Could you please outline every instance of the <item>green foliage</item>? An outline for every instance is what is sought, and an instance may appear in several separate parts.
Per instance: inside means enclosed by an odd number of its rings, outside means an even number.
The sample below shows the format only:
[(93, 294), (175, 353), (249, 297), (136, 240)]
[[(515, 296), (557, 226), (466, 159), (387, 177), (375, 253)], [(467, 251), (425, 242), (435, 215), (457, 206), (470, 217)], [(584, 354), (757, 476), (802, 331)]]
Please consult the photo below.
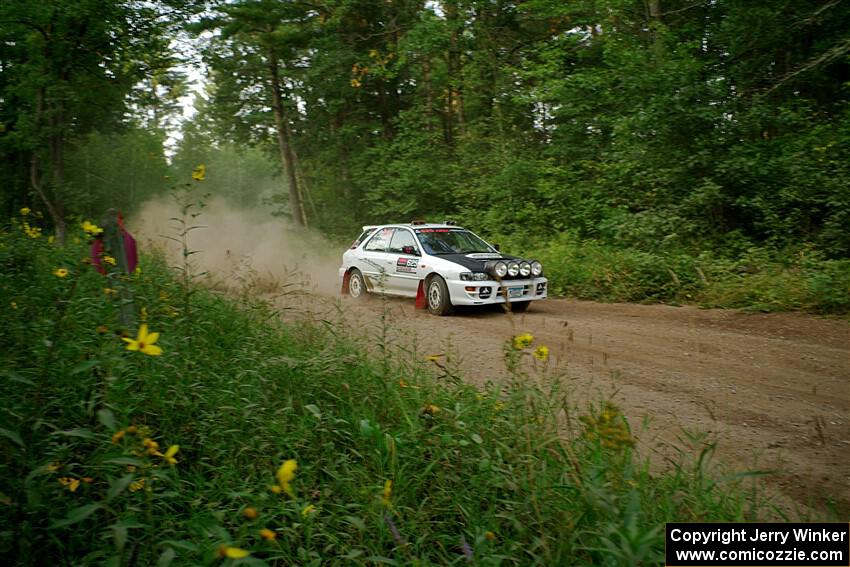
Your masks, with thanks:
[(172, 171), (191, 171), (200, 164), (204, 164), (206, 171), (204, 190), (212, 196), (226, 199), (230, 205), (246, 210), (252, 210), (281, 192), (281, 182), (277, 175), (279, 167), (259, 148), (251, 146), (240, 146), (234, 143), (216, 143), (217, 135), (210, 124), (209, 111), (203, 103), (195, 103), (200, 107), (193, 121), (184, 125), (182, 137), (177, 146), (175, 154), (171, 161)]
[(99, 219), (105, 210), (111, 207), (128, 214), (138, 209), (142, 203), (154, 196), (163, 193), (170, 184), (168, 179), (173, 170), (167, 165), (163, 150), (163, 136), (151, 130), (133, 128), (121, 133), (113, 134), (92, 133), (79, 140), (67, 156), (66, 169), (66, 185), (61, 193), (68, 208), (83, 216)]
[[(246, 550), (245, 564), (451, 564), (470, 556), (474, 564), (620, 564), (625, 561), (656, 563), (662, 559), (664, 521), (731, 521), (771, 514), (760, 502), (747, 502), (735, 483), (717, 484), (703, 455), (693, 466), (685, 459), (672, 474), (652, 474), (632, 451), (633, 436), (625, 417), (609, 403), (577, 411), (545, 360), (530, 336), (505, 345), (511, 385), (484, 388), (434, 379), (430, 363), (384, 342), (387, 329), (368, 330), (363, 338), (338, 320), (327, 325), (287, 322), (269, 305), (246, 298), (239, 303), (198, 288), (183, 289), (158, 256), (144, 255), (140, 272), (121, 281), (132, 289), (132, 310), (158, 335), (138, 345), (137, 329), (120, 327), (121, 299), (103, 289), (108, 281), (82, 260), (88, 257), (82, 232), (75, 228), (67, 248), (50, 247), (33, 229), (39, 219), (18, 219), (0, 233), (0, 309), (3, 407), (0, 411), (0, 558), (20, 565), (59, 564), (212, 564)], [(290, 458), (298, 463), (293, 478), (275, 472)], [(370, 356), (365, 342), (381, 345), (379, 357)], [(583, 414), (581, 421), (563, 421), (563, 415)]]
[[(640, 274), (646, 285), (620, 283), (616, 297), (657, 299), (673, 297), (662, 274), (682, 262), (679, 255), (740, 260), (751, 247), (766, 251), (779, 267), (794, 262), (786, 253), (810, 246), (825, 259), (840, 262), (850, 257), (850, 113), (848, 103), (850, 9), (845, 3), (804, 0), (767, 0), (762, 3), (663, 1), (657, 14), (636, 0), (422, 1), (332, 0), (316, 5), (299, 1), (247, 0), (215, 3), (201, 15), (199, 2), (130, 3), (88, 0), (73, 5), (29, 0), (3, 4), (0, 14), (0, 175), (6, 180), (0, 200), (8, 214), (25, 205), (42, 210), (59, 232), (64, 219), (111, 206), (129, 208), (163, 188), (163, 129), (173, 124), (177, 97), (186, 92), (169, 45), (194, 33), (208, 71), (205, 97), (198, 97), (196, 118), (186, 125), (175, 160), (182, 169), (208, 162), (212, 190), (244, 206), (267, 205), (297, 221), (302, 207), (309, 225), (346, 239), (364, 222), (453, 217), (486, 234), (558, 243), (565, 232), (634, 259), (611, 261), (629, 272), (618, 275), (625, 283)], [(768, 304), (815, 305), (818, 301), (802, 300)]]
[[(168, 52), (172, 19), (181, 9), (163, 18), (163, 7), (101, 0), (84, 0), (72, 3), (51, 0), (44, 2), (24, 0), (4, 3), (0, 9), (0, 66), (3, 70), (0, 86), (0, 172), (13, 182), (3, 188), (4, 201), (14, 206), (33, 205), (36, 199), (45, 207), (60, 239), (63, 235), (66, 214), (82, 213), (90, 200), (99, 196), (89, 183), (76, 186), (65, 175), (74, 149), (95, 142), (86, 136), (94, 131), (114, 133), (127, 125), (125, 113), (133, 109), (142, 114), (141, 104), (154, 115), (145, 120), (154, 137), (163, 121), (157, 118), (171, 96), (182, 84), (178, 75), (168, 72), (176, 61)], [(86, 168), (87, 175), (97, 174), (96, 168)], [(160, 159), (163, 152), (159, 149), (153, 152)], [(134, 145), (127, 137), (121, 144)], [(94, 195), (79, 195), (83, 191), (91, 191)]]
[(766, 249), (749, 246), (744, 242), (726, 242), (727, 248), (741, 251), (726, 257), (708, 253), (697, 254), (660, 243), (655, 251), (610, 245), (594, 240), (582, 240), (574, 234), (565, 233), (558, 240), (541, 243), (506, 236), (502, 247), (542, 261), (552, 292), (580, 299), (621, 302), (661, 302), (677, 304), (688, 303), (721, 308), (742, 308), (763, 311), (803, 310), (827, 314), (846, 314), (850, 311), (850, 260), (827, 260), (810, 247), (779, 253)]

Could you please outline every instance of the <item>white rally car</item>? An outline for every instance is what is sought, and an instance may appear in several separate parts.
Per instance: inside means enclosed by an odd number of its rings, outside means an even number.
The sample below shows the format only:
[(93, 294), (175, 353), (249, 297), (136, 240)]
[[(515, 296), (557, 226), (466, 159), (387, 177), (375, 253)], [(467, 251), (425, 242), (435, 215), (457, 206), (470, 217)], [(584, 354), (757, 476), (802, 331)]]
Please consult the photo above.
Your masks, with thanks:
[(540, 262), (505, 255), (473, 233), (450, 222), (440, 224), (414, 223), (364, 226), (361, 234), (344, 254), (340, 269), (341, 291), (355, 298), (364, 297), (367, 292), (416, 298), (416, 308), (426, 308), (435, 315), (448, 315), (456, 305), (481, 305), (509, 302), (512, 312), (525, 311), (532, 301), (545, 299), (547, 295), (547, 282)]

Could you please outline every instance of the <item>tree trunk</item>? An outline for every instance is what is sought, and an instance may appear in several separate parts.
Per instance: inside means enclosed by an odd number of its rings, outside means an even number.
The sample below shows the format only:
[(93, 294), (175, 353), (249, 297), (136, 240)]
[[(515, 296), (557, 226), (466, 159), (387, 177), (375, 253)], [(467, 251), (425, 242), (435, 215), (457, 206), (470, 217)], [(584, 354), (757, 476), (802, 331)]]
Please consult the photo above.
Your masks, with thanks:
[(298, 184), (295, 166), (295, 156), (292, 148), (289, 125), (286, 121), (283, 104), (277, 58), (271, 50), (269, 50), (269, 60), (270, 84), (278, 145), (285, 177), (288, 184), (291, 214), (294, 223), (298, 228), (306, 225)]
[(648, 0), (648, 5), (650, 20), (655, 23), (661, 22), (661, 9), (660, 0)]
[(392, 116), (392, 110), (390, 107), (387, 90), (387, 86), (383, 79), (378, 79), (377, 83), (381, 121), (382, 125), (382, 134), (384, 139), (391, 139), (394, 133), (391, 120)]
[(445, 138), (448, 145), (453, 145), (455, 136), (454, 130), (456, 121), (462, 132), (464, 122), (463, 115), (461, 64), (461, 55), (459, 43), (461, 22), (456, 0), (446, 0), (444, 4), (446, 19), (450, 29), (449, 46), (447, 64), (448, 80), (446, 100)]
[(427, 127), (430, 131), (432, 128), (432, 120), (435, 116), (434, 107), (435, 109), (433, 87), (431, 79), (431, 67), (430, 60), (427, 55), (424, 55), (422, 62), (422, 73), (425, 91), (426, 101), (425, 109), (427, 118)]
[[(57, 243), (64, 244), (67, 229), (64, 217), (64, 208), (58, 196), (52, 197), (44, 186), (44, 180), (41, 175), (37, 149), (33, 149), (30, 161), (30, 185), (32, 189), (40, 198), (44, 204), (53, 223)], [(53, 169), (53, 190), (54, 196), (64, 182), (64, 170), (63, 141), (54, 117), (50, 121), (52, 131), (48, 139), (50, 153)], [(36, 122), (40, 124), (44, 122), (44, 103), (45, 95), (44, 88), (40, 88), (37, 93), (36, 106)]]

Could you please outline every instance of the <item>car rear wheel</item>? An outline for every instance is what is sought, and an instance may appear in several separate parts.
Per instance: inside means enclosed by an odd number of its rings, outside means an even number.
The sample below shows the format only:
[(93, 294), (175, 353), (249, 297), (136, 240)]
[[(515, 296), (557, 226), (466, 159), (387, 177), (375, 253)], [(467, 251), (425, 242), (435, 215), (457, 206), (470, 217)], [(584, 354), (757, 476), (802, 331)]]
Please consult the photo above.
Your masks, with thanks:
[(429, 312), (436, 315), (442, 316), (451, 314), (453, 310), (447, 286), (442, 277), (434, 275), (427, 281), (426, 292)]
[(357, 299), (365, 298), (367, 292), (363, 276), (360, 271), (356, 269), (352, 269), (349, 275), (348, 284), (348, 292), (351, 297)]
[(509, 304), (511, 312), (517, 313), (521, 313), (527, 311), (531, 303), (530, 301), (519, 301), (517, 302), (510, 302)]

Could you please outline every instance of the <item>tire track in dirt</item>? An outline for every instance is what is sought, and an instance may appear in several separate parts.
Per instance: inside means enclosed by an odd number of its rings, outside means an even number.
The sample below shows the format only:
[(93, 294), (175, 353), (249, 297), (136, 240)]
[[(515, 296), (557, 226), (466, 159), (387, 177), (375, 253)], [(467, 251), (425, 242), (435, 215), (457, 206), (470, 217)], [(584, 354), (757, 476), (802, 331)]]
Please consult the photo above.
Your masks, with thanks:
[[(414, 309), (412, 301), (390, 298), (357, 303), (347, 298), (342, 302), (346, 319), (367, 335), (377, 333), (385, 320), (397, 344), (416, 349), (417, 356), (447, 352), (465, 379), (478, 384), (506, 379), (502, 353), (504, 342), (519, 332), (531, 332), (538, 343), (550, 346), (550, 363), (562, 370), (575, 400), (581, 404), (608, 397), (621, 407), (639, 436), (641, 452), (650, 454), (656, 469), (662, 466), (691, 431), (694, 439), (717, 439), (716, 457), (728, 471), (773, 471), (759, 483), (779, 493), (782, 507), (825, 518), (833, 508), (840, 520), (850, 518), (850, 324), (847, 320), (823, 319), (796, 313), (749, 314), (733, 310), (701, 310), (697, 308), (656, 305), (606, 304), (558, 299), (535, 303), (527, 313), (509, 316), (497, 309), (461, 309), (453, 317), (436, 317)], [(336, 300), (312, 296), (282, 300), (302, 315), (333, 321), (336, 316)], [(699, 451), (699, 445), (685, 450)]]

